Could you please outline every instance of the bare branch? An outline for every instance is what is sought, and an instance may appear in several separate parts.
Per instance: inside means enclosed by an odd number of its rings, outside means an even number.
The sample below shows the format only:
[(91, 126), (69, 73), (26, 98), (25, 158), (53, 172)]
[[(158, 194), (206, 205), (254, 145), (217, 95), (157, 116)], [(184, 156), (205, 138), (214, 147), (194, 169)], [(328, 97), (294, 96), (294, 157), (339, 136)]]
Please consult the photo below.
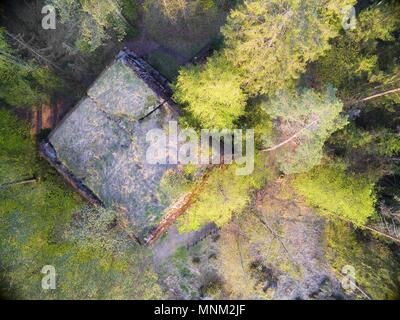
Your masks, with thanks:
[(270, 148), (261, 150), (261, 152), (270, 152), (275, 150), (285, 145), (293, 140), (303, 133), (306, 129), (307, 130), (313, 125), (318, 122), (319, 119), (316, 119), (310, 123), (305, 127), (304, 127), (289, 138), (282, 142)]
[(389, 90), (384, 92), (373, 95), (363, 99), (358, 102), (365, 102), (379, 97), (394, 93), (399, 92), (400, 92), (400, 88), (396, 88), (396, 89)]

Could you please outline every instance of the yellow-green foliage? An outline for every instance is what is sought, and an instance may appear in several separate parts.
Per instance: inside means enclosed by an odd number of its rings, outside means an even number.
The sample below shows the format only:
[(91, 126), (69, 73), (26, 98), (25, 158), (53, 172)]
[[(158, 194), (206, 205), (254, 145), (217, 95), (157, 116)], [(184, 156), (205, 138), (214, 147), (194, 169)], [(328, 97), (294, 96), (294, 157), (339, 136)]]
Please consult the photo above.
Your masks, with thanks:
[(295, 189), (300, 195), (304, 196), (307, 202), (311, 205), (327, 211), (327, 212), (349, 220), (356, 225), (361, 226), (366, 224), (369, 218), (374, 217), (376, 197), (374, 191), (374, 184), (364, 177), (346, 172), (345, 168), (341, 165), (327, 165), (323, 166), (319, 166), (307, 173), (299, 175), (294, 179), (293, 185)]
[[(327, 247), (326, 256), (333, 268), (340, 274), (343, 267), (348, 265), (355, 268), (355, 276), (357, 284), (364, 291), (373, 299), (399, 299), (399, 288), (400, 274), (398, 266), (398, 261), (395, 260), (388, 246), (381, 242), (374, 239), (358, 239), (354, 231), (341, 221), (337, 221), (328, 223), (326, 230)], [(363, 294), (356, 290), (355, 293), (358, 298), (364, 299), (366, 298)]]
[(34, 150), (33, 141), (29, 135), (28, 125), (17, 120), (9, 111), (0, 108), (0, 184), (32, 177), (34, 161), (31, 156)]
[(239, 76), (235, 67), (228, 62), (223, 57), (217, 56), (209, 59), (204, 67), (196, 66), (186, 69), (181, 69), (176, 86), (176, 91), (174, 97), (177, 102), (187, 105), (187, 109), (200, 124), (204, 128), (232, 128), (235, 120), (244, 114), (245, 109), (246, 97), (240, 86)]
[(191, 190), (194, 186), (196, 182), (197, 173), (196, 168), (194, 165), (189, 164), (184, 167), (182, 171), (171, 171), (166, 173), (163, 177), (160, 184), (160, 197), (166, 205), (169, 205), (178, 199)]
[(187, 232), (199, 229), (208, 223), (213, 222), (220, 226), (222, 226), (230, 221), (233, 214), (240, 213), (244, 209), (251, 199), (251, 191), (262, 187), (269, 172), (267, 168), (263, 165), (264, 161), (260, 160), (255, 163), (255, 170), (252, 175), (244, 176), (240, 176), (236, 174), (236, 165), (230, 165), (225, 167), (215, 168), (211, 174), (202, 192), (199, 196), (197, 200), (187, 212), (179, 220), (179, 230), (182, 232)]

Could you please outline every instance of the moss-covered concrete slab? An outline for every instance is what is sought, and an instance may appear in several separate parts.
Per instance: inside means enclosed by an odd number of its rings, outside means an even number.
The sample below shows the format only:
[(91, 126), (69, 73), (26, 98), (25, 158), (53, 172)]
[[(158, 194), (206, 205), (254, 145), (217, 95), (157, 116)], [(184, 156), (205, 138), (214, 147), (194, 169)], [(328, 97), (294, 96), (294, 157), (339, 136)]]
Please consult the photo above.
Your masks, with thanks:
[(107, 206), (113, 206), (124, 210), (127, 214), (134, 231), (141, 239), (161, 220), (164, 210), (175, 200), (162, 186), (162, 182), (166, 176), (177, 170), (177, 166), (165, 165), (152, 165), (147, 163), (145, 158), (148, 145), (146, 141), (146, 134), (150, 129), (166, 128), (170, 120), (175, 120), (175, 114), (166, 100), (162, 98), (129, 66), (121, 58), (107, 68), (89, 90), (87, 95), (51, 134), (49, 140), (57, 155), (58, 160), (77, 178), (86, 186)]

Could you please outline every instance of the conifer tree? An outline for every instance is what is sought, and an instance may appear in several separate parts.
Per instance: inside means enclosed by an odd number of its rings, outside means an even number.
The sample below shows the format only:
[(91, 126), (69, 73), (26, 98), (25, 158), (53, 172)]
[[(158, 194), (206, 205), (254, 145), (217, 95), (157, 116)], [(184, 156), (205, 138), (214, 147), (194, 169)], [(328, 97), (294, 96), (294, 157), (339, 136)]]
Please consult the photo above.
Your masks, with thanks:
[(238, 72), (236, 68), (222, 56), (216, 56), (209, 59), (207, 63), (204, 67), (196, 66), (186, 69), (182, 69), (177, 80), (175, 98), (180, 103), (186, 105), (188, 110), (200, 124), (203, 128), (232, 128), (234, 122), (239, 116), (243, 115), (245, 110), (246, 96), (240, 86), (240, 80)]
[(288, 174), (308, 171), (316, 165), (318, 165), (323, 157), (323, 149), (325, 141), (329, 138), (332, 133), (341, 128), (348, 122), (341, 112), (343, 108), (343, 103), (337, 99), (333, 88), (328, 88), (325, 93), (319, 93), (311, 89), (304, 89), (298, 92), (281, 91), (265, 105), (267, 113), (277, 121), (278, 129), (280, 132), (282, 141), (264, 151), (273, 151), (278, 150), (278, 160), (282, 171)]
[(5, 30), (0, 27), (0, 100), (12, 106), (25, 107), (36, 107), (42, 103), (48, 102), (50, 94), (59, 87), (59, 80), (52, 74), (50, 70), (44, 67), (37, 66), (34, 62), (22, 60), (13, 50), (6, 40)]
[(315, 60), (322, 55), (329, 47), (329, 40), (337, 35), (341, 25), (341, 9), (347, 5), (354, 4), (352, 0), (268, 0), (246, 0), (244, 4), (231, 12), (226, 25), (222, 29), (225, 39), (227, 59), (240, 69), (243, 78), (242, 83), (246, 91), (253, 95), (264, 94), (268, 95), (273, 94), (278, 89), (288, 88), (292, 87), (306, 67), (307, 63)]

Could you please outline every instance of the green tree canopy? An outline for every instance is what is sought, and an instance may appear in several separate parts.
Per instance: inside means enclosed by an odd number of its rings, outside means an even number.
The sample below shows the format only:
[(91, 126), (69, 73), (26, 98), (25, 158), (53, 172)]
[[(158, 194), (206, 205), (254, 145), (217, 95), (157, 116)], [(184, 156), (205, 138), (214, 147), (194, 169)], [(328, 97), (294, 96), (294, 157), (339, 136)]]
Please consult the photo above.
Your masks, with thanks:
[(318, 165), (323, 157), (323, 149), (325, 141), (329, 138), (332, 133), (341, 128), (347, 123), (346, 118), (341, 114), (343, 107), (342, 102), (336, 98), (335, 90), (329, 86), (325, 93), (319, 93), (311, 89), (304, 89), (297, 92), (280, 91), (277, 95), (265, 104), (266, 111), (272, 118), (276, 119), (282, 142), (278, 143), (274, 146), (265, 150), (266, 151), (278, 150), (278, 159), (281, 170), (288, 174), (308, 171), (316, 165)]
[(400, 86), (400, 69), (397, 59), (400, 49), (394, 33), (400, 26), (400, 4), (395, 1), (388, 1), (376, 4), (361, 11), (357, 18), (357, 24), (355, 29), (341, 32), (340, 36), (335, 39), (330, 50), (316, 62), (312, 78), (323, 84), (329, 83), (337, 87), (342, 97), (349, 99), (353, 97), (363, 98), (377, 91), (383, 91), (394, 86)]
[(49, 0), (48, 2), (57, 8), (63, 24), (70, 24), (79, 26), (81, 36), (76, 43), (77, 48), (83, 52), (89, 53), (94, 51), (102, 45), (111, 35), (115, 35), (121, 41), (126, 34), (129, 24), (128, 20), (124, 16), (123, 12), (127, 11), (130, 15), (134, 14), (134, 7), (129, 1), (121, 0)]
[(311, 205), (319, 208), (333, 215), (337, 215), (352, 222), (357, 226), (362, 226), (366, 224), (370, 218), (375, 217), (375, 208), (376, 198), (374, 188), (374, 183), (365, 177), (347, 172), (345, 166), (341, 164), (317, 166), (308, 173), (301, 174), (296, 177), (293, 183), (295, 189), (300, 195), (304, 196), (307, 202)]
[(254, 172), (250, 175), (240, 176), (236, 174), (236, 165), (231, 165), (215, 168), (208, 179), (203, 191), (185, 214), (179, 218), (179, 230), (182, 232), (188, 232), (196, 230), (211, 222), (219, 226), (223, 226), (229, 222), (234, 214), (240, 214), (250, 202), (252, 198), (252, 192), (262, 187), (265, 183), (271, 173), (266, 164), (265, 155), (257, 155), (255, 161), (255, 167)]
[(44, 67), (40, 67), (31, 61), (25, 62), (15, 53), (6, 40), (6, 34), (4, 29), (0, 28), (0, 99), (9, 105), (21, 107), (33, 107), (49, 101), (49, 95), (60, 86), (59, 80), (52, 74), (50, 70)]
[(308, 62), (316, 60), (329, 48), (329, 40), (337, 35), (340, 27), (340, 10), (344, 5), (354, 4), (354, 0), (284, 0), (247, 0), (230, 14), (227, 24), (222, 29), (225, 39), (226, 55), (229, 60), (241, 70), (242, 83), (247, 92), (253, 95), (264, 94), (274, 94), (277, 89), (293, 87), (294, 82), (305, 69)]
[(218, 55), (210, 58), (205, 66), (194, 66), (187, 69), (181, 69), (180, 73), (177, 80), (176, 91), (174, 97), (176, 101), (187, 106), (187, 109), (200, 124), (203, 128), (232, 128), (234, 121), (245, 113), (246, 95), (241, 89), (238, 71), (231, 63), (225, 60), (223, 56)]

